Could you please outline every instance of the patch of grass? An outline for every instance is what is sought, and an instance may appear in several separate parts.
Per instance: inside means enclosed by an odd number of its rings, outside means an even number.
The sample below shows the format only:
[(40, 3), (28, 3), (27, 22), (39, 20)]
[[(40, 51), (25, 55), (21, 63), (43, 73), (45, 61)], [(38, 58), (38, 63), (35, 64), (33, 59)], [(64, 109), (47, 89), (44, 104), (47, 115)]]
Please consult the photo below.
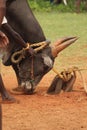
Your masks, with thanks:
[[(61, 69), (61, 68), (65, 67), (74, 66), (80, 66), (82, 68), (87, 67), (87, 25), (86, 27), (87, 21), (86, 14), (67, 13), (61, 13), (53, 12), (49, 13), (45, 12), (34, 12), (34, 13), (40, 24), (48, 40), (49, 38), (52, 42), (52, 43), (59, 38), (69, 36), (75, 36), (79, 37), (78, 41), (73, 44), (69, 47), (60, 53), (59, 57), (57, 58), (56, 59), (55, 66)], [(85, 58), (85, 62), (84, 60)]]
[[(42, 11), (49, 12), (55, 11), (60, 12), (75, 12), (76, 10), (76, 4), (75, 6), (76, 0), (70, 0), (68, 1), (68, 5), (66, 7), (63, 3), (59, 4), (50, 3), (50, 0), (28, 0), (29, 3), (32, 9), (32, 10), (37, 11), (39, 11), (44, 12)], [(80, 11), (83, 12), (87, 12), (86, 5), (85, 6), (84, 2), (82, 2), (80, 7)]]

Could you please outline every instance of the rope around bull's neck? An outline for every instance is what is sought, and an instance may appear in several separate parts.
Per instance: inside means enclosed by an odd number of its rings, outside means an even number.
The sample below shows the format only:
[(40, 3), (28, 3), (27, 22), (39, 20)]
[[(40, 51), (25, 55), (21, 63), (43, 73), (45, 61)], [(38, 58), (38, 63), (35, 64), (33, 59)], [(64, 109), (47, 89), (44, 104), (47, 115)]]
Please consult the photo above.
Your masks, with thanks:
[[(12, 64), (13, 63), (18, 64), (21, 60), (25, 58), (26, 53), (27, 49), (28, 51), (31, 46), (32, 48), (35, 47), (37, 48), (34, 48), (34, 52), (36, 53), (43, 49), (48, 45), (50, 44), (50, 41), (48, 40), (45, 41), (39, 43), (35, 43), (30, 45), (31, 44), (27, 43), (26, 48), (24, 48), (21, 50), (14, 53), (13, 54), (11, 57)], [(15, 58), (18, 57), (17, 59)]]

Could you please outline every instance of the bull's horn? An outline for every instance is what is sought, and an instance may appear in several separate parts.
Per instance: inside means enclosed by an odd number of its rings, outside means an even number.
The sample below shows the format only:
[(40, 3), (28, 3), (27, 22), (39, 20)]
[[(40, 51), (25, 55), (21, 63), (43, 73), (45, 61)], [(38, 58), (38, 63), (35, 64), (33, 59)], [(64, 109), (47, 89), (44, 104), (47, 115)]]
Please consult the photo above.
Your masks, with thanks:
[(78, 37), (66, 37), (64, 38), (58, 39), (54, 44), (54, 46), (57, 46), (67, 41)]
[(69, 38), (65, 38), (61, 39), (54, 43), (55, 44), (51, 47), (52, 49), (52, 54), (54, 58), (57, 57), (58, 53), (60, 52), (67, 47), (73, 43), (79, 38), (76, 37), (67, 37)]

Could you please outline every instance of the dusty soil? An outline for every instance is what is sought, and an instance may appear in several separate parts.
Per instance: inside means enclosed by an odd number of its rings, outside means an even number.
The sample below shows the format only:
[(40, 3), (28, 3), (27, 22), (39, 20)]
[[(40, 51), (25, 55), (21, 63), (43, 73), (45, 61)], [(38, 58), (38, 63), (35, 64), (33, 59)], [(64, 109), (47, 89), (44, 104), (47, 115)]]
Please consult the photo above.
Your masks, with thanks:
[[(87, 130), (87, 96), (85, 92), (84, 91), (82, 82), (80, 77), (78, 75), (78, 77), (74, 86), (74, 91), (69, 93), (62, 93), (58, 95), (47, 95), (46, 92), (52, 80), (55, 75), (54, 73), (48, 73), (43, 79), (38, 86), (36, 90), (36, 93), (32, 95), (15, 95), (11, 94), (12, 95), (19, 101), (13, 104), (2, 104), (3, 117), (2, 122), (3, 120), (3, 130)], [(11, 89), (17, 86), (17, 83), (15, 75), (13, 71), (10, 67), (3, 67), (2, 65), (2, 71), (4, 83), (10, 94), (10, 91)], [(85, 74), (86, 82), (87, 84), (87, 73)], [(1, 101), (1, 97), (0, 99)]]

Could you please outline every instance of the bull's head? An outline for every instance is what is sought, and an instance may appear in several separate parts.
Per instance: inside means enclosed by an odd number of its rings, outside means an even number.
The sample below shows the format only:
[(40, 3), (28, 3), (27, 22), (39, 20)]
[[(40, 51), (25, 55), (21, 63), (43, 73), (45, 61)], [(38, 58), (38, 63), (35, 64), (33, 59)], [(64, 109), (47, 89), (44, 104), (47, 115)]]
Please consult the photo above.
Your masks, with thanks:
[(18, 77), (20, 81), (20, 85), (22, 89), (25, 93), (32, 93), (36, 87), (36, 86), (45, 74), (51, 70), (53, 66), (54, 62), (54, 60), (61, 51), (70, 45), (77, 40), (77, 37), (69, 37), (67, 38), (63, 38), (54, 43), (52, 46), (48, 46), (44, 49), (33, 56), (31, 57), (30, 58), (27, 54), (27, 57), (18, 64), (18, 71), (19, 75), (18, 73), (19, 76)]
[[(24, 91), (28, 92), (32, 92), (41, 79), (48, 71), (52, 69), (55, 57), (57, 57), (57, 54), (65, 48), (74, 42), (77, 38), (75, 37), (71, 37), (62, 39), (58, 41), (52, 46), (48, 46), (42, 50), (32, 57), (31, 57), (27, 55), (26, 58), (21, 61), (18, 65), (14, 64), (11, 64), (10, 60), (11, 55), (18, 50), (19, 50), (23, 47), (18, 44), (17, 45), (14, 39), (14, 34), (12, 37), (12, 33), (8, 32), (7, 28), (2, 28), (2, 31), (8, 36), (10, 43), (6, 51), (5, 50), (5, 55), (3, 61), (4, 64), (7, 65), (12, 65), (15, 71), (18, 81), (18, 85), (20, 85), (23, 89)], [(27, 42), (33, 43), (34, 42), (40, 42), (46, 40), (45, 36), (42, 29), (39, 24), (34, 15), (27, 1), (28, 0), (16, 0), (12, 1), (7, 1), (6, 7), (7, 5), (6, 12), (6, 17), (8, 21), (8, 24), (18, 33), (22, 36), (23, 40)], [(5, 23), (4, 27), (6, 25)], [(22, 9), (25, 8), (24, 10)], [(21, 13), (20, 11), (21, 9)], [(18, 5), (20, 6), (17, 6)], [(26, 15), (27, 14), (29, 15)], [(25, 19), (27, 20), (24, 20)]]

